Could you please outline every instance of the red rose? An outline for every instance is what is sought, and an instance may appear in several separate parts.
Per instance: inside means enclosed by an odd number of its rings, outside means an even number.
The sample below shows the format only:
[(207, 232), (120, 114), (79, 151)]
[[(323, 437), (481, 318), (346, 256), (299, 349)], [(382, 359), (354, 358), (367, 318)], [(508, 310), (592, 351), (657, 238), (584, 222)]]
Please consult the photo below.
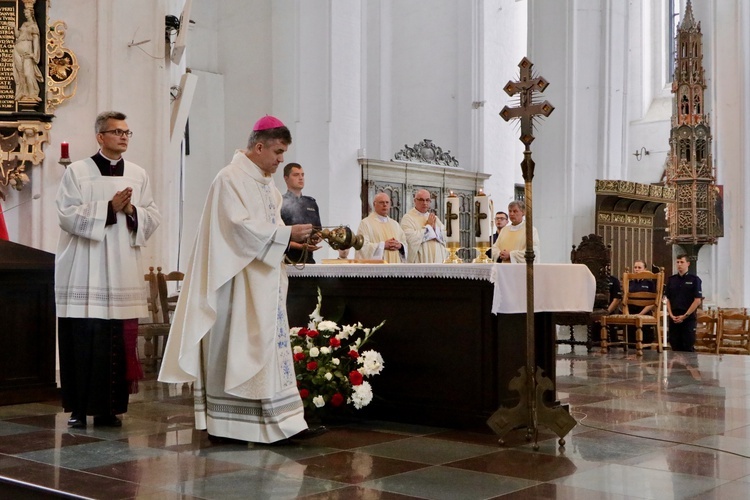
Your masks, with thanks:
[(297, 334), (298, 334), (299, 337), (304, 337), (306, 336), (308, 331), (306, 327), (305, 329), (304, 327), (300, 329)]
[(309, 391), (306, 389), (300, 389), (299, 392), (301, 398), (304, 399), (308, 398), (309, 394)]
[(358, 352), (354, 350), (350, 350), (348, 354), (352, 359), (356, 359), (359, 358), (359, 354)]
[(350, 382), (353, 386), (361, 385), (363, 381), (363, 377), (361, 373), (356, 370), (354, 370), (349, 373), (348, 377)]
[(308, 371), (315, 371), (318, 367), (318, 366), (317, 362), (313, 361), (308, 363), (307, 363), (306, 367)]
[(305, 354), (302, 352), (298, 352), (300, 353), (295, 353), (293, 357), (295, 361), (303, 361), (305, 358)]
[(329, 345), (332, 347), (339, 347), (341, 343), (339, 339), (335, 337), (331, 337), (329, 341)]
[(332, 397), (330, 401), (332, 406), (337, 407), (343, 404), (344, 402), (344, 397), (339, 393), (335, 393)]
[(316, 330), (307, 330), (307, 336), (310, 338), (314, 338), (318, 336), (319, 334), (320, 333)]

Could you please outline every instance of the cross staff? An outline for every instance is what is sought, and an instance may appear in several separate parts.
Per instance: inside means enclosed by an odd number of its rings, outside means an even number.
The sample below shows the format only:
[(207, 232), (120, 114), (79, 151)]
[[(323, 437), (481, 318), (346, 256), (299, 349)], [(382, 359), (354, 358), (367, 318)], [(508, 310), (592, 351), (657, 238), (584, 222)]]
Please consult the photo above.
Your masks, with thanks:
[(511, 97), (519, 93), (520, 102), (518, 107), (512, 108), (506, 106), (501, 110), (500, 115), (506, 122), (512, 119), (521, 119), (521, 135), (520, 139), (524, 144), (529, 155), (525, 155), (524, 161), (521, 165), (524, 179), (529, 180), (533, 178), (534, 164), (531, 160), (529, 146), (534, 141), (533, 130), (533, 118), (538, 115), (549, 116), (555, 108), (547, 100), (534, 104), (533, 100), (534, 92), (543, 92), (549, 84), (543, 77), (539, 76), (535, 78), (531, 75), (533, 64), (528, 58), (524, 57), (519, 64), (520, 72), (520, 78), (518, 82), (509, 81), (504, 88), (505, 92)]
[(477, 239), (482, 235), (481, 228), (481, 220), (487, 219), (487, 213), (480, 213), (480, 209), (481, 205), (479, 201), (475, 201), (475, 212), (474, 216), (475, 222), (475, 232)]
[(452, 211), (452, 207), (453, 203), (449, 201), (446, 203), (447, 207), (446, 211), (447, 233), (447, 237), (452, 237), (452, 221), (458, 219), (458, 214)]
[(533, 103), (534, 92), (542, 92), (549, 84), (543, 77), (532, 78), (532, 63), (525, 56), (519, 64), (520, 70), (520, 78), (518, 82), (509, 81), (503, 89), (511, 96), (519, 93), (520, 101), (519, 106), (514, 108), (504, 107), (500, 113), (501, 117), (507, 121), (511, 119), (521, 119), (521, 141), (525, 145), (524, 156), (521, 166), (525, 183), (526, 219), (526, 321), (526, 367), (519, 370), (521, 375), (513, 379), (510, 384), (511, 389), (519, 392), (520, 398), (519, 404), (513, 409), (499, 408), (488, 420), (488, 424), (498, 435), (503, 436), (518, 425), (526, 425), (528, 432), (527, 437), (534, 439), (533, 449), (538, 451), (538, 424), (545, 425), (559, 436), (559, 446), (565, 445), (564, 437), (576, 423), (575, 419), (562, 408), (548, 408), (541, 395), (546, 391), (554, 389), (554, 383), (541, 373), (542, 369), (536, 367), (534, 309), (534, 286), (533, 211), (532, 182), (534, 170), (534, 163), (531, 157), (530, 144), (534, 141), (533, 130), (533, 118), (538, 115), (548, 116), (555, 108), (547, 101)]

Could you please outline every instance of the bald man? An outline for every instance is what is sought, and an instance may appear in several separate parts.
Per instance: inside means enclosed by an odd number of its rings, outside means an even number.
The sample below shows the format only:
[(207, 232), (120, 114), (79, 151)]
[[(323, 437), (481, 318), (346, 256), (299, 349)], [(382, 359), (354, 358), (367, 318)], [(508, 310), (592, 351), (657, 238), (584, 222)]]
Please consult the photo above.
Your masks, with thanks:
[(400, 225), (388, 215), (391, 207), (391, 201), (389, 195), (385, 193), (378, 193), (373, 200), (373, 212), (361, 221), (357, 233), (365, 238), (363, 248), (355, 253), (356, 259), (363, 259), (384, 260), (389, 263), (402, 263), (406, 261), (407, 239)]
[(431, 209), (431, 195), (427, 190), (421, 189), (414, 194), (414, 207), (401, 219), (401, 226), (406, 236), (408, 249), (407, 263), (442, 263), (448, 256), (445, 237), (445, 226)]

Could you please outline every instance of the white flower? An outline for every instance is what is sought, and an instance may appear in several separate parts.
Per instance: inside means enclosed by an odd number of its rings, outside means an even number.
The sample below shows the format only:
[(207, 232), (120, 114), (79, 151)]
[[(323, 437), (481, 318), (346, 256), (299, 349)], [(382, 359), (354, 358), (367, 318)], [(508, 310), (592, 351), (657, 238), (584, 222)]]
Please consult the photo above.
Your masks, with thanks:
[(345, 325), (342, 329), (340, 334), (337, 334), (336, 337), (340, 340), (345, 339), (349, 337), (355, 333), (357, 329), (357, 327), (352, 325)]
[(340, 328), (335, 322), (326, 320), (324, 321), (320, 321), (317, 326), (319, 332), (320, 331), (324, 331), (329, 332), (338, 331)]
[(320, 353), (325, 354), (330, 354), (331, 350), (330, 347), (324, 346), (323, 345), (320, 349)]
[(298, 335), (298, 333), (301, 329), (301, 327), (294, 327), (290, 329), (290, 335)]
[(313, 403), (316, 407), (320, 408), (324, 406), (325, 405), (325, 401), (323, 397), (319, 395), (313, 398)]
[(333, 374), (329, 372), (327, 372), (324, 376), (326, 380), (331, 381), (333, 377)]
[(362, 385), (353, 386), (353, 390), (351, 398), (353, 404), (356, 409), (360, 409), (365, 406), (366, 406), (372, 401), (373, 395), (371, 386), (368, 381), (363, 381)]
[(295, 354), (303, 352), (303, 348), (300, 346), (294, 346), (293, 349), (293, 353), (295, 353)]
[(318, 348), (316, 347), (311, 347), (309, 351), (309, 356), (312, 358), (318, 357), (320, 353)]
[(340, 360), (338, 358), (334, 358), (331, 360), (334, 365), (338, 366), (340, 364)]
[(379, 374), (382, 370), (384, 366), (384, 362), (382, 356), (377, 352), (373, 350), (369, 350), (361, 353), (357, 361), (363, 367), (359, 370), (363, 375), (367, 376)]

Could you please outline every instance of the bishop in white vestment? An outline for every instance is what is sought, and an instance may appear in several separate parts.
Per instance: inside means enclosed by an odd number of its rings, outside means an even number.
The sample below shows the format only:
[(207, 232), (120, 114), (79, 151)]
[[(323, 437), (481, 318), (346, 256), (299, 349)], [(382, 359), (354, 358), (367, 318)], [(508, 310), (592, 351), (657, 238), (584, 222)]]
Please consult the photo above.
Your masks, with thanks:
[[(290, 342), (286, 309), (287, 279), (283, 258), (291, 238), (297, 241), (305, 241), (313, 228), (309, 224), (285, 226), (280, 215), (282, 197), (270, 175), (278, 166), (291, 139), (289, 132), (277, 118), (267, 116), (256, 123), (247, 151), (237, 151), (230, 164), (219, 172), (210, 188), (199, 226), (196, 240), (170, 332), (159, 377), (162, 382), (194, 382), (196, 429), (208, 429), (209, 435), (259, 443), (269, 443), (288, 438), (306, 429), (302, 403), (297, 389)], [(263, 131), (274, 134), (264, 140)]]

